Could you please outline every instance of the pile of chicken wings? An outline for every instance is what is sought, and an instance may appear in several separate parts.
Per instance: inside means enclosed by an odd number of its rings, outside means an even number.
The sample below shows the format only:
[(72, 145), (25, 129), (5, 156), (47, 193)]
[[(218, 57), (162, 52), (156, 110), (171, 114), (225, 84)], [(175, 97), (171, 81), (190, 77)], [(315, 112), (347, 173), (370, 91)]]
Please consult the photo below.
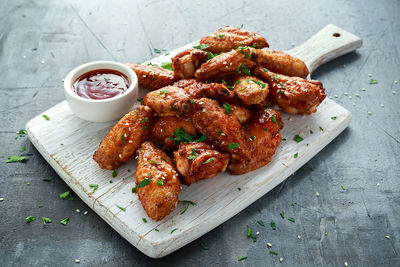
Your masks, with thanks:
[(306, 65), (301, 60), (279, 51), (266, 49), (269, 45), (264, 37), (256, 33), (237, 27), (224, 27), (209, 35), (202, 38), (199, 45), (192, 49), (188, 49), (174, 56), (171, 63), (173, 71), (155, 65), (135, 64), (126, 64), (136, 72), (140, 85), (151, 90), (144, 98), (141, 106), (125, 115), (111, 130), (100, 144), (93, 157), (101, 168), (112, 170), (127, 161), (137, 153), (138, 166), (136, 172), (136, 192), (148, 216), (154, 220), (160, 220), (170, 213), (179, 202), (180, 183), (190, 185), (200, 180), (213, 177), (227, 169), (232, 174), (243, 174), (264, 166), (270, 162), (281, 141), (280, 131), (283, 127), (280, 111), (292, 114), (313, 114), (326, 95), (321, 82), (305, 79), (309, 73)]

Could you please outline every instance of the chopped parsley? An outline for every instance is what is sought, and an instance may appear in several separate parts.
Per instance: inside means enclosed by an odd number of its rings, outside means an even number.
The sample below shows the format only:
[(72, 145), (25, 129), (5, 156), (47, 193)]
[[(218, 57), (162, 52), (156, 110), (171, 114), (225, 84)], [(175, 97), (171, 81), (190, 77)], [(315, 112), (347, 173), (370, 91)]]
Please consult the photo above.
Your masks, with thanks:
[(335, 116), (331, 117), (332, 120), (336, 120), (337, 118), (337, 116)]
[(194, 104), (194, 100), (192, 99), (190, 99), (190, 102), (193, 106)]
[(266, 128), (264, 128), (264, 131), (268, 131), (268, 129)]
[(200, 243), (201, 248), (204, 250), (209, 250), (209, 249), (204, 243)]
[(272, 78), (272, 79), (277, 80), (278, 76), (278, 74), (275, 74)]
[(65, 192), (60, 194), (59, 197), (61, 199), (73, 200), (74, 198), (70, 192), (71, 191), (67, 191)]
[(126, 142), (124, 134), (122, 135), (121, 136), (121, 141), (124, 143), (122, 144), (126, 144)]
[(154, 52), (158, 54), (162, 53), (161, 52), (161, 50), (156, 48), (154, 48)]
[(209, 48), (209, 45), (205, 44), (200, 44), (196, 46), (194, 46), (192, 47), (198, 49), (203, 50)]
[(325, 234), (326, 237), (328, 235), (328, 231), (326, 231)]
[(183, 127), (179, 127), (174, 133), (174, 136), (176, 137), (170, 137), (171, 140), (174, 140), (176, 145), (178, 145), (182, 142), (187, 143), (187, 142), (191, 142), (193, 141), (193, 137), (187, 133)]
[(247, 257), (238, 257), (238, 261), (241, 261), (247, 259)]
[(109, 183), (113, 183), (113, 181), (111, 180), (109, 180)]
[(294, 140), (297, 142), (300, 142), (304, 140), (299, 134), (297, 134), (294, 136)]
[(26, 222), (29, 223), (35, 220), (35, 217), (31, 216), (29, 216), (26, 218)]
[(190, 156), (186, 157), (191, 160), (192, 160), (196, 158), (196, 153), (194, 148), (192, 148), (192, 152)]
[(258, 224), (264, 227), (265, 227), (265, 225), (263, 221), (261, 220), (257, 221)]
[(161, 157), (161, 159), (167, 162), (169, 161), (165, 158)]
[(136, 193), (136, 187), (132, 187), (132, 193)]
[(207, 139), (207, 135), (205, 134), (204, 133), (201, 137), (196, 140), (197, 143), (202, 142), (203, 142)]
[(126, 208), (124, 208), (118, 205), (115, 206), (117, 207), (121, 210), (125, 212), (126, 212)]
[(52, 220), (46, 217), (42, 217), (43, 224), (50, 223), (52, 222)]
[(294, 223), (295, 221), (296, 220), (292, 217), (291, 217), (289, 218), (288, 219), (288, 220)]
[(142, 218), (142, 221), (145, 223), (147, 223), (147, 219), (146, 218)]
[(98, 184), (89, 184), (89, 187), (94, 190), (91, 192), (94, 193), (98, 188), (99, 187)]
[(370, 79), (369, 84), (378, 84), (378, 81), (375, 79)]
[(294, 158), (298, 158), (298, 153), (295, 153), (294, 156)]
[(231, 106), (227, 103), (223, 104), (223, 106), (225, 110), (226, 114), (230, 115), (228, 114), (230, 114), (232, 109), (231, 110)]
[(143, 129), (141, 130), (146, 130), (147, 128), (147, 126), (145, 126), (141, 128)]
[(242, 82), (240, 81), (242, 80), (237, 80), (235, 83), (236, 85)]
[(47, 178), (42, 178), (43, 181), (49, 182), (53, 180), (55, 178), (51, 177), (45, 177)]
[(246, 64), (242, 63), (240, 67), (241, 68), (241, 72), (246, 75), (251, 75), (251, 74)]
[(341, 185), (341, 188), (344, 190), (346, 190), (346, 187), (343, 185)]
[(276, 124), (277, 124), (276, 117), (274, 113), (272, 116), (272, 121)]
[(221, 39), (226, 35), (223, 34), (221, 35), (217, 36)]
[(159, 164), (153, 160), (149, 160), (148, 162), (153, 163), (157, 166)]
[(26, 160), (26, 157), (22, 156), (12, 155), (13, 156), (9, 156), (7, 162), (8, 163), (17, 162), (21, 162)]
[(139, 122), (142, 123), (143, 123), (149, 120), (148, 119), (147, 117), (145, 118), (144, 119)]
[(269, 253), (273, 255), (277, 255), (279, 254), (275, 251), (271, 250), (269, 250)]
[(155, 228), (154, 230), (158, 232), (159, 232), (159, 229)]
[(310, 134), (313, 134), (313, 132), (314, 131), (310, 130)]
[(117, 171), (114, 169), (112, 172), (112, 177), (115, 177), (113, 178), (117, 177)]
[(26, 149), (26, 147), (25, 146), (21, 146), (19, 150), (20, 152), (24, 152)]
[(157, 185), (163, 186), (164, 185), (164, 181), (162, 180), (157, 180)]
[(169, 93), (169, 90), (163, 89), (159, 91), (158, 94), (159, 95), (164, 94), (162, 93), (166, 94)]
[(324, 130), (320, 125), (319, 128), (321, 131), (325, 131)]
[(70, 219), (68, 217), (64, 219), (59, 222), (63, 225), (66, 225)]
[(276, 225), (274, 221), (272, 220), (271, 219), (270, 225), (273, 230), (276, 230)]
[(251, 141), (252, 141), (256, 140), (256, 136), (252, 136), (250, 137)]
[(285, 217), (283, 210), (281, 213), (280, 211), (280, 215), (282, 218), (283, 220)]
[(250, 79), (247, 81), (251, 81), (255, 83), (263, 88), (267, 87), (266, 86), (266, 84), (254, 79)]
[(210, 158), (201, 164), (206, 164), (211, 162), (215, 160), (215, 157), (211, 157), (213, 158)]
[(50, 120), (50, 118), (46, 115), (45, 114), (41, 116), (46, 120)]
[(175, 229), (171, 230), (170, 234), (171, 234), (177, 230), (177, 228), (173, 228)]
[[(150, 184), (151, 180), (148, 178), (144, 178), (137, 186), (137, 188), (140, 188)], [(150, 172), (150, 174), (149, 177), (151, 174)]]
[(141, 98), (139, 99), (138, 97), (137, 101), (141, 103), (142, 105), (143, 103), (143, 98)]
[(265, 72), (269, 72), (270, 71), (266, 68), (263, 68), (264, 73)]
[(171, 62), (165, 62), (161, 64), (161, 67), (165, 69), (167, 69), (173, 71), (173, 66), (172, 68)]
[(186, 200), (181, 201), (185, 204), (187, 204), (185, 208), (180, 214), (181, 215), (185, 213), (190, 205), (194, 206), (198, 204), (192, 201)]
[(231, 143), (228, 145), (228, 149), (230, 150), (234, 149), (239, 148), (240, 144), (239, 146), (239, 143)]
[(22, 129), (16, 132), (19, 137), (24, 137), (27, 133), (28, 132), (24, 129)]
[(239, 190), (237, 191), (241, 191), (241, 188), (240, 187), (236, 188)]

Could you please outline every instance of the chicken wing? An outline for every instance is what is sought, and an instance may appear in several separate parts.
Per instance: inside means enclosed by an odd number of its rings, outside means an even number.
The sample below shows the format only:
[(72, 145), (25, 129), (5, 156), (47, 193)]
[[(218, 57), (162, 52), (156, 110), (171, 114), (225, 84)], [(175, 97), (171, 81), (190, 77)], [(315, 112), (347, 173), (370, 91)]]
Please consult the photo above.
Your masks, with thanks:
[(251, 155), (251, 159), (233, 158), (228, 168), (231, 174), (243, 174), (259, 168), (268, 164), (271, 160), (281, 141), (281, 137), (280, 130), (283, 126), (279, 111), (271, 109), (265, 109), (260, 111), (246, 123), (249, 125), (247, 132), (247, 138)]
[(240, 76), (237, 80), (234, 86), (234, 91), (237, 96), (247, 105), (260, 105), (265, 104), (269, 91), (269, 85), (253, 76)]
[(225, 109), (219, 105), (217, 101), (205, 98), (203, 98), (194, 100), (194, 104), (195, 108), (192, 114), (192, 122), (197, 131), (207, 136), (206, 142), (224, 151), (231, 153), (233, 158), (249, 158), (250, 154), (248, 149), (248, 145), (245, 139), (245, 132), (243, 127), (237, 118), (228, 107)]
[(220, 152), (214, 149), (209, 145), (203, 142), (199, 143), (194, 142), (186, 144), (181, 143), (178, 150), (174, 152), (174, 160), (176, 164), (176, 168), (183, 178), (183, 184), (189, 185), (203, 179), (210, 178), (216, 176), (220, 172), (225, 171), (228, 164), (230, 157), (230, 153)]
[(160, 116), (173, 116), (186, 113), (190, 111), (192, 107), (191, 100), (190, 96), (181, 88), (174, 86), (167, 86), (160, 89), (150, 92), (145, 96), (143, 100), (143, 104), (150, 107)]
[(164, 149), (168, 150), (177, 147), (174, 140), (175, 136), (175, 132), (179, 129), (183, 129), (188, 135), (192, 136), (196, 136), (196, 131), (194, 127), (190, 118), (188, 117), (177, 116), (159, 117), (159, 116), (155, 118), (151, 132), (151, 136), (150, 137), (152, 142), (160, 146)]
[(296, 76), (304, 78), (308, 76), (309, 72), (308, 68), (303, 61), (290, 55), (277, 50), (264, 50), (258, 49), (254, 52), (258, 55), (258, 63), (265, 68), (273, 72), (290, 76)]
[(173, 84), (175, 80), (174, 73), (171, 71), (157, 66), (140, 64), (124, 63), (128, 66), (136, 73), (138, 79), (139, 85), (146, 87), (152, 90), (160, 89), (161, 88)]
[(260, 34), (236, 27), (231, 27), (227, 26), (222, 28), (211, 34), (202, 38), (200, 44), (208, 45), (207, 51), (214, 53), (228, 52), (240, 46), (251, 46), (259, 48), (269, 47), (269, 45), (264, 37), (263, 38)]
[(255, 74), (269, 82), (272, 100), (284, 111), (291, 114), (311, 114), (317, 112), (317, 106), (326, 98), (325, 90), (321, 82), (313, 80), (308, 80), (298, 77), (292, 77), (276, 74), (264, 68), (257, 66), (255, 69)]
[(180, 190), (180, 182), (178, 174), (175, 169), (171, 158), (164, 152), (158, 149), (150, 142), (144, 142), (139, 149), (138, 162), (138, 166), (136, 172), (136, 191), (144, 209), (149, 217), (156, 221), (163, 219), (167, 215), (176, 207), (179, 202), (178, 197)]
[(233, 99), (235, 96), (234, 92), (228, 89), (226, 85), (221, 83), (207, 83), (199, 82), (194, 79), (184, 79), (174, 83), (173, 85), (184, 89), (193, 99), (197, 99), (203, 97), (218, 99), (223, 101), (229, 99)]
[(235, 73), (237, 74), (241, 73), (246, 75), (250, 75), (249, 69), (256, 65), (257, 61), (257, 55), (254, 51), (256, 50), (252, 48), (240, 48), (217, 56), (211, 59), (206, 63), (202, 64), (202, 66), (195, 73), (195, 77), (200, 81), (205, 81), (217, 78), (223, 76), (231, 75)]
[(176, 55), (176, 56), (171, 59), (175, 77), (181, 79), (193, 78), (195, 71), (199, 68), (201, 64), (205, 62), (207, 58), (207, 52), (203, 51), (199, 49), (188, 49)]
[(112, 170), (119, 166), (122, 163), (127, 161), (135, 154), (141, 143), (145, 141), (148, 137), (150, 132), (153, 114), (152, 109), (146, 106), (140, 106), (135, 110), (131, 111), (118, 121), (100, 144), (98, 149), (93, 156), (94, 161), (98, 163), (101, 168)]

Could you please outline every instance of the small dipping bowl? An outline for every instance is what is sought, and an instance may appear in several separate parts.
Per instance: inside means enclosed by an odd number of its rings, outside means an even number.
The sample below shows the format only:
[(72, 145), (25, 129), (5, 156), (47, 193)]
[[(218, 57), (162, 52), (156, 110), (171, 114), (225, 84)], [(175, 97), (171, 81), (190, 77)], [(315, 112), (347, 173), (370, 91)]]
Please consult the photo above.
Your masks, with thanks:
[[(85, 120), (95, 122), (105, 122), (117, 120), (129, 112), (130, 112), (138, 96), (138, 81), (135, 72), (127, 66), (121, 63), (110, 61), (94, 61), (79, 66), (72, 70), (66, 77), (64, 81), (64, 85), (65, 97), (69, 106), (75, 115)], [(106, 69), (115, 70), (125, 75), (129, 81), (129, 87), (122, 93), (113, 97), (105, 99), (90, 99), (79, 96), (75, 91), (73, 86), (75, 82), (81, 75), (94, 70), (101, 70)]]

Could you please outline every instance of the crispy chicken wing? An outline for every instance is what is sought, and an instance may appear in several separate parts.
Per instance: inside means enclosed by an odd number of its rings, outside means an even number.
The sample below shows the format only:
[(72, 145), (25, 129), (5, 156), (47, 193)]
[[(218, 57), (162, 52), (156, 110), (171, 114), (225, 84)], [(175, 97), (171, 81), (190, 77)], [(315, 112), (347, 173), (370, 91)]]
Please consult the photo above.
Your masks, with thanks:
[(269, 85), (253, 76), (240, 76), (237, 80), (234, 86), (234, 91), (237, 96), (247, 105), (256, 105), (265, 104), (269, 91)]
[(205, 62), (207, 58), (207, 52), (203, 51), (199, 49), (188, 49), (176, 55), (176, 56), (171, 59), (175, 77), (181, 79), (193, 78), (195, 71), (199, 68), (201, 64)]
[(199, 44), (205, 44), (209, 46), (206, 50), (215, 53), (227, 52), (237, 48), (240, 46), (251, 46), (259, 48), (269, 47), (269, 45), (264, 37), (263, 38), (260, 34), (236, 27), (231, 27), (227, 26), (222, 28), (211, 34), (202, 38)]
[(280, 128), (284, 127), (281, 121), (280, 112), (272, 109), (265, 109), (261, 111), (258, 111), (256, 115), (250, 119), (248, 123), (247, 136), (251, 158), (249, 159), (245, 159), (237, 158), (232, 160), (228, 168), (231, 174), (243, 174), (264, 166), (270, 162), (281, 141)]
[(261, 67), (257, 66), (255, 69), (256, 74), (269, 82), (271, 96), (274, 102), (284, 111), (291, 114), (311, 114), (317, 111), (317, 106), (326, 98), (324, 87), (321, 82), (313, 80), (308, 80), (298, 77), (292, 77), (276, 74)]
[(220, 152), (214, 149), (209, 145), (203, 142), (200, 143), (194, 142), (189, 144), (181, 143), (178, 150), (174, 152), (174, 160), (176, 164), (176, 168), (183, 178), (183, 184), (189, 185), (198, 181), (202, 179), (210, 178), (216, 176), (220, 172), (224, 172), (228, 164), (230, 157), (230, 153)]
[(160, 116), (172, 116), (186, 113), (190, 111), (192, 107), (191, 100), (190, 96), (181, 88), (174, 86), (167, 86), (160, 89), (150, 92), (144, 97), (143, 104), (150, 107)]
[(304, 78), (308, 76), (309, 72), (308, 68), (303, 61), (290, 55), (280, 51), (276, 50), (264, 50), (258, 49), (254, 52), (258, 55), (258, 63), (265, 68), (273, 72), (290, 76), (296, 76)]
[(195, 77), (200, 81), (205, 81), (217, 78), (223, 76), (242, 73), (246, 75), (250, 75), (249, 69), (256, 65), (257, 61), (257, 55), (254, 51), (256, 50), (252, 48), (240, 48), (217, 56), (211, 59), (206, 63), (202, 64), (202, 66), (195, 73)]
[(176, 131), (181, 128), (188, 134), (192, 136), (196, 135), (196, 131), (194, 127), (190, 118), (188, 117), (177, 116), (159, 117), (159, 116), (155, 118), (151, 132), (151, 136), (150, 137), (152, 142), (158, 145), (162, 146), (162, 148), (167, 150), (172, 149), (176, 147), (175, 141), (172, 140)]
[(245, 123), (251, 116), (251, 111), (247, 109), (244, 107), (238, 105), (230, 104), (231, 109), (233, 113), (238, 119), (241, 124)]
[(197, 131), (207, 136), (206, 142), (224, 151), (231, 153), (233, 158), (241, 157), (244, 158), (249, 158), (250, 154), (245, 139), (245, 132), (243, 127), (235, 115), (231, 112), (227, 113), (225, 109), (219, 105), (217, 101), (205, 98), (203, 98), (194, 100), (195, 109), (192, 115), (192, 122)]
[(131, 111), (118, 121), (100, 144), (98, 149), (92, 158), (98, 163), (101, 168), (112, 170), (119, 166), (122, 163), (127, 161), (135, 154), (141, 143), (145, 141), (148, 137), (150, 132), (153, 113), (152, 109), (146, 106), (140, 106), (135, 110)]
[(174, 83), (173, 85), (184, 89), (193, 99), (197, 99), (202, 97), (206, 97), (216, 99), (223, 101), (229, 99), (233, 99), (235, 96), (234, 92), (228, 89), (226, 85), (221, 83), (207, 83), (199, 82), (194, 79), (184, 79)]
[(156, 66), (140, 64), (124, 63), (128, 66), (136, 73), (138, 79), (139, 85), (146, 87), (150, 89), (154, 90), (173, 84), (175, 80), (174, 74), (172, 71)]
[(144, 209), (149, 217), (156, 221), (163, 219), (167, 215), (176, 207), (179, 202), (178, 197), (180, 190), (180, 181), (177, 173), (175, 169), (171, 158), (164, 152), (158, 149), (150, 142), (144, 142), (139, 149), (138, 164), (136, 172), (136, 191)]

